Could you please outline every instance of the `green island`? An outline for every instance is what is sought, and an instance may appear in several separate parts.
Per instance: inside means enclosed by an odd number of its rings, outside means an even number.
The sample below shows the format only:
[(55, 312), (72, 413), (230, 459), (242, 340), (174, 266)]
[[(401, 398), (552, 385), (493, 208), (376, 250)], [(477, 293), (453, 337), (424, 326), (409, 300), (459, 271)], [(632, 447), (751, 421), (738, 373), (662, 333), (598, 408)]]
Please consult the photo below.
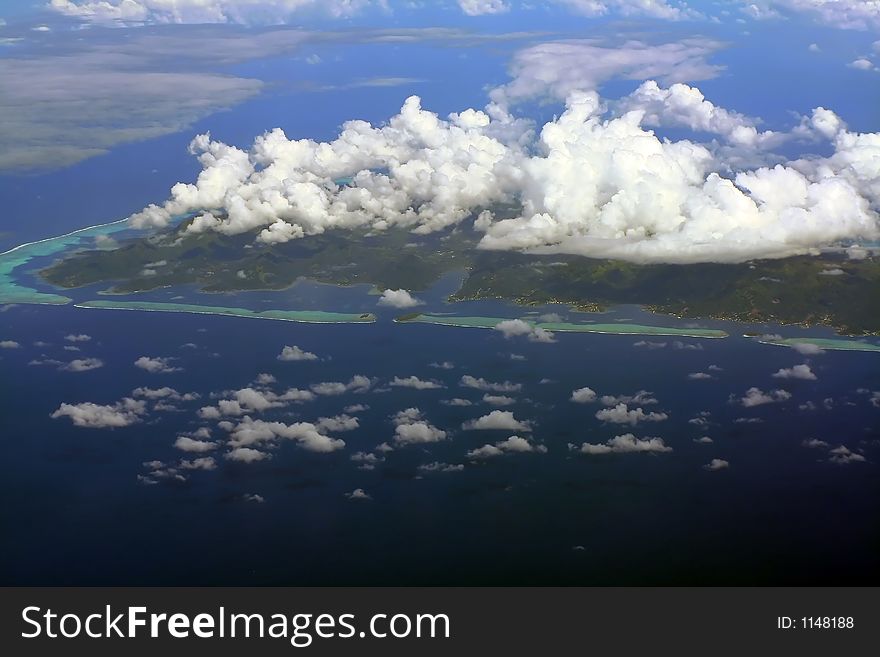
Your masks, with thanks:
[(352, 314), (316, 311), (273, 310), (257, 311), (241, 308), (158, 302), (122, 301), (109, 301), (97, 300), (74, 304), (78, 308), (180, 313), (206, 314), (307, 323), (371, 323), (376, 321), (376, 316), (370, 313)]
[(599, 312), (620, 304), (637, 304), (655, 313), (683, 318), (732, 320), (737, 322), (830, 327), (843, 335), (880, 335), (880, 258), (848, 259), (840, 252), (734, 264), (643, 264), (578, 256), (486, 251), (476, 248), (481, 234), (464, 226), (428, 235), (415, 235), (401, 228), (378, 233), (339, 230), (271, 246), (256, 242), (256, 233), (228, 236), (215, 233), (188, 233), (189, 219), (150, 235), (121, 240), (117, 249), (82, 248), (66, 252), (39, 273), (45, 282), (64, 290), (105, 283), (109, 294), (125, 294), (189, 284), (208, 292), (286, 289), (301, 279), (337, 285), (371, 284), (379, 290), (403, 288), (417, 293), (434, 285), (445, 273), (464, 272), (464, 281), (448, 301), (503, 299), (529, 307), (558, 303), (583, 311)]
[[(621, 323), (607, 324), (589, 323), (581, 324), (562, 322), (534, 322), (525, 320), (533, 326), (554, 332), (574, 332), (631, 335), (664, 336), (717, 339), (728, 337), (727, 333), (720, 330), (692, 328), (677, 328)], [(452, 316), (417, 313), (398, 317), (395, 321), (399, 323), (424, 323), (449, 326), (474, 328), (493, 329), (507, 318)]]

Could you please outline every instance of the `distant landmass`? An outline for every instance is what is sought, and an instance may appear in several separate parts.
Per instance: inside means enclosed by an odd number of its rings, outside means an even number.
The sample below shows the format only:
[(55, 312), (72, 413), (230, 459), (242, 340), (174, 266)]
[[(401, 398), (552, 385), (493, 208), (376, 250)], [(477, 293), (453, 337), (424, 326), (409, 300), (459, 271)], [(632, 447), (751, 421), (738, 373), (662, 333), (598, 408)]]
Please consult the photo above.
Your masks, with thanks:
[(363, 232), (333, 232), (275, 245), (256, 244), (254, 233), (230, 236), (213, 232), (197, 234), (187, 232), (188, 220), (154, 234), (120, 241), (114, 248), (88, 248), (64, 255), (39, 273), (46, 282), (63, 289), (106, 283), (108, 294), (126, 294), (182, 285), (194, 285), (206, 292), (218, 293), (251, 290), (282, 290), (303, 279), (338, 285), (371, 284), (380, 289), (425, 290), (448, 272), (465, 272), (462, 285), (449, 300), (506, 299), (526, 306), (561, 302), (583, 311), (600, 311), (618, 304), (639, 304), (654, 312), (685, 318), (707, 318), (831, 327), (846, 335), (880, 335), (880, 260), (870, 257), (855, 261), (837, 253), (735, 264), (646, 265), (581, 257), (477, 250), (478, 233), (462, 228), (420, 237), (401, 229), (375, 234)]

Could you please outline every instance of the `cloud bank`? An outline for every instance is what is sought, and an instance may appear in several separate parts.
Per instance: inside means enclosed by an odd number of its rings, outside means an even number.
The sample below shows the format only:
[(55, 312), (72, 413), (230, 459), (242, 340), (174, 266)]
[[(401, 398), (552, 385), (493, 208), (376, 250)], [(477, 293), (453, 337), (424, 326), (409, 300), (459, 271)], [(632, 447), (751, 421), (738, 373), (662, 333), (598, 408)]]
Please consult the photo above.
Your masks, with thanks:
[[(757, 130), (756, 121), (706, 101), (698, 89), (682, 85), (666, 88), (649, 81), (628, 97), (609, 105), (594, 90), (569, 92), (563, 113), (535, 133), (532, 124), (491, 101), (484, 110), (470, 109), (441, 118), (423, 108), (417, 96), (408, 97), (399, 113), (379, 128), (362, 121), (348, 121), (332, 142), (290, 139), (278, 128), (258, 137), (248, 152), (214, 140), (207, 134), (194, 138), (191, 149), (203, 167), (195, 183), (177, 183), (164, 205), (152, 205), (130, 218), (134, 227), (166, 226), (174, 216), (192, 212), (198, 215), (187, 229), (191, 234), (212, 231), (230, 235), (254, 232), (258, 243), (271, 245), (339, 229), (365, 228), (378, 233), (398, 226), (422, 235), (458, 225), (478, 215), (473, 227), (484, 232), (479, 249), (569, 254), (655, 263), (735, 262), (815, 253), (824, 245), (880, 237), (877, 209), (880, 205), (880, 133), (855, 134), (831, 111), (820, 107), (787, 134)], [(783, 140), (807, 138), (829, 142), (832, 153), (824, 157), (808, 155), (771, 166), (739, 167)], [(660, 139), (646, 124), (682, 126), (717, 135), (727, 145)], [(521, 206), (520, 216), (497, 221), (489, 208), (501, 202)]]

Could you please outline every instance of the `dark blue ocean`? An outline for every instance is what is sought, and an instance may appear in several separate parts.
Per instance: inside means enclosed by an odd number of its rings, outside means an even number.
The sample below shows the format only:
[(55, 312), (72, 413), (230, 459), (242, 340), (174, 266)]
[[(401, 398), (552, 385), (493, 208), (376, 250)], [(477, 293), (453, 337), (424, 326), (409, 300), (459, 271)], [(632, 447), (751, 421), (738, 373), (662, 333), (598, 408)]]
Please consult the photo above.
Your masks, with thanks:
[[(18, 342), (21, 347), (0, 350), (0, 437), (2, 441), (0, 579), (3, 585), (542, 584), (876, 584), (880, 578), (880, 480), (877, 468), (880, 409), (871, 404), (871, 391), (880, 390), (880, 353), (832, 352), (811, 356), (739, 337), (750, 328), (796, 335), (802, 330), (703, 322), (729, 331), (730, 339), (708, 340), (560, 333), (552, 345), (505, 338), (497, 331), (391, 322), (400, 311), (378, 309), (364, 288), (299, 285), (286, 292), (211, 298), (216, 304), (377, 311), (378, 323), (319, 325), (229, 317), (34, 306), (7, 307), (0, 315), (0, 340)], [(312, 453), (284, 440), (266, 461), (248, 464), (227, 461), (216, 451), (216, 470), (186, 472), (186, 481), (139, 482), (147, 462), (194, 457), (173, 448), (177, 435), (217, 423), (200, 420), (195, 412), (227, 391), (248, 387), (261, 372), (274, 375), (276, 391), (365, 375), (377, 380), (371, 392), (318, 397), (315, 401), (268, 410), (254, 419), (314, 422), (358, 403), (360, 429), (334, 435), (347, 443), (336, 453)], [(513, 431), (463, 429), (461, 424), (492, 411), (480, 391), (459, 385), (463, 375), (523, 385), (509, 411), (533, 424), (531, 440), (547, 447), (546, 453), (508, 454), (478, 462), (466, 458), (467, 451), (506, 439)], [(179, 411), (150, 411), (130, 427), (92, 429), (49, 417), (63, 403), (114, 404), (140, 386), (199, 393), (200, 401), (178, 403)], [(571, 403), (571, 391), (587, 386), (604, 396), (650, 391), (659, 402), (643, 409), (666, 413), (669, 419), (630, 426), (603, 423), (594, 415), (603, 405)], [(394, 436), (393, 413), (416, 406), (431, 424), (449, 433), (443, 442), (394, 448), (371, 470), (359, 469), (351, 454), (371, 451)], [(630, 431), (638, 437), (661, 437), (672, 452), (577, 454), (567, 444), (600, 443)], [(469, 303), (445, 309), (451, 313), (517, 317), (527, 311), (497, 303)], [(787, 401), (745, 408), (737, 401), (750, 387), (791, 392)], [(600, 319), (681, 326), (686, 323), (622, 307)], [(91, 357), (105, 366), (85, 372), (58, 371), (56, 365), (28, 363)], [(132, 364), (142, 356), (167, 357), (180, 372), (150, 374)], [(394, 376), (432, 379), (447, 386), (429, 391), (387, 386)], [(818, 380), (779, 380), (773, 372), (807, 362)], [(316, 361), (282, 362), (276, 358), (284, 345), (296, 345), (319, 356)], [(830, 450), (842, 444), (865, 460), (833, 463)], [(418, 466), (435, 462), (464, 465), (458, 472), (424, 472)], [(449, 280), (424, 297), (435, 312)], [(473, 406), (453, 408), (441, 400), (468, 398)], [(715, 472), (704, 467), (716, 458), (730, 465)], [(803, 447), (808, 438), (827, 442), (827, 448)], [(69, 334), (92, 336), (89, 342), (70, 343)], [(354, 489), (362, 489), (371, 499), (348, 499)], [(712, 380), (689, 379), (695, 372), (710, 372)], [(213, 439), (222, 440), (226, 432), (213, 427)], [(688, 421), (703, 416), (703, 427)]]

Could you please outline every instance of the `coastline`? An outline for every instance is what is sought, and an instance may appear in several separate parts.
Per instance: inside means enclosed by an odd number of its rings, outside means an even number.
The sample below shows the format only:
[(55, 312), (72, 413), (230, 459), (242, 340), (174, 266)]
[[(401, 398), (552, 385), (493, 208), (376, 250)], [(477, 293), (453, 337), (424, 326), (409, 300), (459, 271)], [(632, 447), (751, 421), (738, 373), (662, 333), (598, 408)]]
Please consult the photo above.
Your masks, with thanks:
[(281, 321), (322, 324), (374, 323), (377, 318), (371, 313), (355, 314), (337, 313), (322, 311), (299, 311), (274, 309), (263, 311), (253, 311), (248, 309), (231, 307), (203, 306), (195, 304), (181, 304), (154, 302), (129, 302), (88, 301), (74, 304), (75, 308), (128, 311), (178, 313), (224, 316)]
[[(724, 331), (713, 329), (680, 329), (669, 327), (659, 327), (635, 324), (583, 324), (561, 323), (533, 323), (533, 326), (553, 332), (591, 333), (615, 335), (632, 335), (695, 338), (702, 339), (722, 339), (730, 336)], [(426, 314), (420, 314), (409, 318), (395, 318), (395, 323), (421, 323), (466, 328), (494, 329), (497, 324), (511, 318), (441, 316)]]

